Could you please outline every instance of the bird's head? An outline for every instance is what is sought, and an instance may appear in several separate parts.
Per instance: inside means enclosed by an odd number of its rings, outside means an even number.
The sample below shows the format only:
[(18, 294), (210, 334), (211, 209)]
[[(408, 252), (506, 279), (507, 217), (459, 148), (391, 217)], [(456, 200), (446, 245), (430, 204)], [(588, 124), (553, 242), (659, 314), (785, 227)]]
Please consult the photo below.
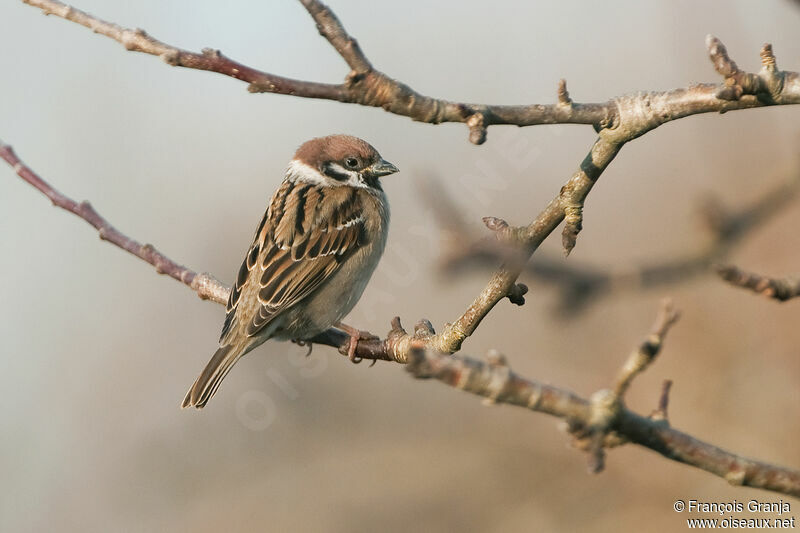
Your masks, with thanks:
[(366, 142), (356, 137), (345, 135), (333, 135), (311, 139), (300, 146), (289, 166), (288, 170), (296, 179), (333, 186), (347, 186), (380, 189), (379, 178), (397, 172), (397, 167), (382, 158), (376, 149)]

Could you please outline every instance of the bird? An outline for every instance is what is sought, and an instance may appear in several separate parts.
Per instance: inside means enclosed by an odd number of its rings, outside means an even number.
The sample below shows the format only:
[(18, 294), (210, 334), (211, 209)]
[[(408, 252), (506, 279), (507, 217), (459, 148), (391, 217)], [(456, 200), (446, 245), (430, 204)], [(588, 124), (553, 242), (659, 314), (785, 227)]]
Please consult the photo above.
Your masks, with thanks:
[(382, 158), (378, 151), (362, 139), (347, 135), (337, 134), (311, 139), (300, 146), (287, 167), (284, 180), (272, 197), (239, 270), (228, 299), (225, 318), (217, 350), (185, 396), (181, 406), (202, 409), (215, 394), (223, 379), (241, 357), (269, 339), (307, 341), (335, 325), (350, 336), (348, 355), (356, 363), (355, 352), (362, 332), (340, 323), (359, 300), (383, 253), (386, 244), (390, 217), (389, 204), (378, 178), (398, 172), (398, 168)]

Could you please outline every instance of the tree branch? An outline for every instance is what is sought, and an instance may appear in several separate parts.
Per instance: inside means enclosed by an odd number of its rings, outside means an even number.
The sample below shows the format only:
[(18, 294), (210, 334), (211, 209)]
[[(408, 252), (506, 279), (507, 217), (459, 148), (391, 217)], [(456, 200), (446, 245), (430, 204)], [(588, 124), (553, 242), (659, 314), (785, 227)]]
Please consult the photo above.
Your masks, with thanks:
[[(458, 355), (448, 356), (425, 350), (416, 350), (407, 370), (419, 379), (435, 379), (455, 388), (489, 399), (493, 403), (513, 405), (564, 419), (577, 447), (589, 451), (591, 471), (599, 471), (604, 463), (593, 456), (604, 449), (630, 442), (650, 449), (669, 459), (702, 469), (725, 479), (731, 484), (753, 487), (800, 497), (800, 471), (773, 465), (734, 454), (672, 428), (664, 416), (645, 417), (627, 409), (621, 399), (631, 380), (653, 362), (667, 332), (678, 316), (667, 303), (660, 313), (652, 332), (639, 349), (632, 354), (620, 372), (615, 391), (601, 389), (588, 400), (570, 391), (523, 377), (515, 373), (499, 358), (486, 362)], [(662, 392), (661, 406), (666, 414), (666, 394)]]
[[(316, 0), (301, 0), (321, 33), (352, 69), (342, 84), (330, 84), (292, 79), (261, 71), (224, 56), (219, 50), (205, 48), (201, 53), (184, 50), (156, 39), (140, 29), (128, 29), (103, 20), (56, 0), (22, 0), (44, 12), (72, 21), (119, 42), (128, 50), (159, 56), (169, 65), (215, 72), (247, 82), (249, 91), (282, 94), (308, 98), (317, 98), (381, 108), (394, 114), (429, 123), (460, 122), (469, 126), (469, 140), (478, 145), (485, 141), (488, 126), (496, 125), (528, 126), (546, 124), (572, 123), (592, 125), (596, 130), (622, 128), (635, 137), (665, 122), (694, 114), (735, 110), (772, 105), (800, 103), (800, 76), (796, 73), (778, 71), (770, 45), (765, 45), (762, 55), (763, 69), (758, 75), (742, 72), (729, 57), (722, 43), (710, 36), (707, 43), (714, 66), (725, 79), (725, 85), (702, 84), (672, 91), (641, 93), (615, 98), (603, 103), (576, 103), (569, 97), (564, 80), (559, 81), (556, 104), (498, 105), (454, 102), (425, 96), (373, 67), (354, 38), (349, 35), (333, 12), (324, 4)], [(628, 127), (635, 116), (641, 124), (632, 128)]]
[[(712, 237), (699, 250), (677, 257), (626, 268), (605, 269), (589, 264), (568, 262), (544, 255), (536, 255), (524, 267), (524, 273), (559, 288), (560, 298), (557, 309), (560, 316), (570, 316), (613, 292), (658, 288), (689, 280), (709, 273), (714, 265), (725, 261), (748, 236), (795, 202), (800, 191), (800, 173), (776, 185), (741, 207), (728, 207), (715, 198), (709, 198), (700, 205), (699, 216)], [(506, 223), (499, 219), (487, 217), (484, 221), (498, 238), (487, 237), (472, 229), (462, 211), (452, 202), (451, 198), (440, 182), (434, 179), (428, 179), (423, 184), (422, 197), (432, 205), (434, 215), (441, 229), (441, 254), (438, 266), (442, 274), (452, 275), (472, 268), (493, 269), (499, 262), (512, 260), (519, 254), (515, 246), (509, 246), (510, 229)]]
[(800, 278), (796, 277), (778, 278), (772, 278), (756, 273), (746, 272), (732, 265), (718, 265), (716, 269), (717, 274), (724, 280), (734, 286), (745, 288), (762, 295), (782, 302), (800, 296)]
[(0, 141), (0, 157), (12, 166), (17, 175), (49, 198), (55, 206), (75, 214), (97, 229), (100, 239), (107, 241), (154, 266), (158, 273), (168, 275), (193, 289), (201, 299), (208, 299), (224, 305), (227, 301), (229, 289), (208, 273), (197, 273), (171, 260), (150, 244), (142, 244), (119, 231), (97, 212), (88, 201), (77, 202), (66, 196), (54, 188), (20, 160), (11, 146)]

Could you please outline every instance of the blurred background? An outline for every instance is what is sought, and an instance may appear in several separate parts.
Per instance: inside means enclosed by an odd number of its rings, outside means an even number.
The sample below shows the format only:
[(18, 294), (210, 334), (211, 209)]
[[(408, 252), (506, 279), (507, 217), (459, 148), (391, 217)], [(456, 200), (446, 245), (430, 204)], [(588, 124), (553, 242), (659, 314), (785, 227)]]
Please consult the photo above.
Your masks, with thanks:
[[(208, 407), (200, 412), (179, 410), (183, 395), (215, 349), (225, 310), (102, 241), (85, 222), (58, 209), (4, 166), (0, 166), (0, 268), (3, 406), (0, 410), (0, 531), (206, 531), (223, 530), (392, 531), (571, 531), (684, 530), (686, 517), (671, 510), (674, 499), (778, 501), (780, 495), (729, 486), (721, 479), (630, 445), (610, 451), (604, 474), (587, 475), (585, 455), (571, 448), (556, 419), (510, 407), (483, 407), (480, 399), (432, 382), (414, 381), (397, 364), (353, 365), (333, 350), (319, 345), (307, 360), (302, 347), (269, 342), (238, 364)], [(595, 135), (589, 126), (491, 127), (486, 145), (470, 145), (464, 125), (422, 125), (377, 109), (248, 92), (243, 83), (219, 75), (169, 67), (150, 55), (128, 53), (114, 41), (15, 1), (0, 6), (1, 138), (51, 184), (76, 200), (87, 199), (122, 232), (155, 246), (177, 261), (231, 283), (267, 202), (296, 146), (310, 137), (342, 131), (364, 137), (403, 172), (384, 181), (394, 213), (384, 262), (348, 322), (375, 333), (388, 332), (391, 316), (400, 315), (408, 327), (424, 316), (438, 327), (459, 315), (486, 282), (487, 270), (443, 277), (437, 270), (441, 254), (437, 217), (418, 184), (437, 177), (478, 234), (482, 215), (526, 224), (555, 195), (589, 149)], [(705, 52), (705, 34), (718, 35), (742, 69), (758, 70), (760, 45), (773, 42), (779, 67), (800, 71), (800, 7), (789, 1), (639, 2), (458, 2), (330, 0), (330, 5), (378, 68), (430, 96), (485, 103), (553, 103), (558, 79), (564, 77), (575, 102), (595, 102), (638, 90), (663, 90), (719, 80)], [(531, 290), (524, 308), (501, 302), (462, 350), (480, 358), (492, 347), (505, 353), (516, 372), (587, 395), (609, 384), (626, 355), (647, 333), (663, 296), (670, 295), (684, 314), (656, 363), (632, 385), (627, 404), (645, 414), (655, 407), (663, 378), (675, 380), (669, 412), (673, 426), (724, 448), (786, 466), (799, 467), (800, 302), (777, 303), (731, 287), (710, 274), (658, 289), (611, 293), (574, 315), (557, 314), (558, 294), (551, 284), (527, 277)], [(701, 249), (709, 238), (697, 216), (698, 201), (710, 193), (734, 209), (799, 172), (800, 106), (696, 116), (671, 123), (626, 146), (589, 197), (579, 244), (565, 264), (589, 263), (611, 271), (669, 259)], [(144, 1), (81, 0), (75, 7), (189, 50), (213, 47), (245, 64), (284, 76), (339, 83), (348, 70), (297, 2)], [(777, 276), (798, 272), (800, 208), (792, 204), (748, 236), (729, 259), (745, 268)], [(554, 234), (543, 250), (558, 258), (560, 237)]]

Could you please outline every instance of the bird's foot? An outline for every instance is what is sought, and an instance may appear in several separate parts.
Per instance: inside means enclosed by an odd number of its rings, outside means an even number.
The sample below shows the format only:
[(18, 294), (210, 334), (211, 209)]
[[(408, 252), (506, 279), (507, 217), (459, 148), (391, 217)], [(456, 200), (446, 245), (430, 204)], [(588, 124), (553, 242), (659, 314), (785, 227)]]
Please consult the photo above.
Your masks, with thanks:
[(359, 340), (377, 340), (379, 337), (340, 322), (336, 326), (337, 328), (342, 330), (350, 336), (347, 355), (351, 362), (358, 364), (364, 359), (355, 355)]
[(308, 350), (305, 356), (308, 357), (312, 352), (313, 347), (313, 343), (309, 340), (296, 339), (292, 339), (291, 342), (296, 344), (299, 346), (303, 347), (307, 346)]

